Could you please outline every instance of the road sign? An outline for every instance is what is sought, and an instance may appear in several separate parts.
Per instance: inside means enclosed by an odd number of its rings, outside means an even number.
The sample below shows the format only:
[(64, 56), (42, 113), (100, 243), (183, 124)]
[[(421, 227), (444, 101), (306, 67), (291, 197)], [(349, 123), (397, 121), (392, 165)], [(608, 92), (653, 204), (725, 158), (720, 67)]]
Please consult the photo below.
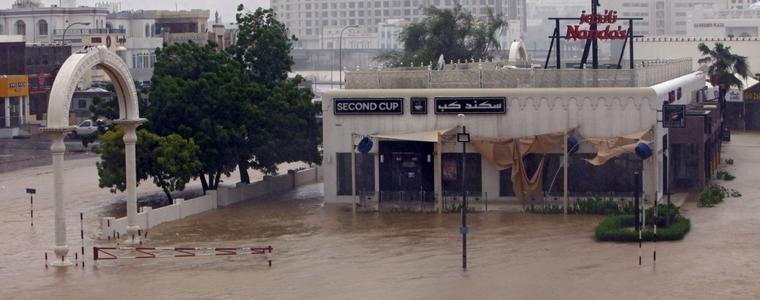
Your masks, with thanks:
[(27, 188), (26, 191), (27, 194), (36, 194), (36, 189), (32, 188)]
[(662, 111), (662, 126), (665, 128), (685, 128), (686, 105), (674, 105), (664, 104)]

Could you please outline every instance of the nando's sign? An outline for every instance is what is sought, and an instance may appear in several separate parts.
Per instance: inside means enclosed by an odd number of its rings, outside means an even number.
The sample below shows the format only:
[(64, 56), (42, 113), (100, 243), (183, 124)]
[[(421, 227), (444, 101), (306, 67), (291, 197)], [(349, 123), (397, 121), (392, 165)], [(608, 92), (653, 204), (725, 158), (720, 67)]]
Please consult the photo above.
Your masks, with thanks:
[[(609, 10), (605, 10), (603, 14), (589, 14), (584, 10), (581, 14), (579, 24), (575, 24), (567, 25), (567, 31), (564, 39), (583, 40), (593, 39), (604, 40), (624, 40), (628, 38), (629, 30), (627, 29), (623, 29), (622, 26), (613, 27), (618, 20), (617, 11)], [(597, 25), (597, 29), (592, 29), (591, 25)], [(589, 28), (583, 28), (585, 25), (589, 25)], [(605, 27), (602, 29), (599, 27)]]

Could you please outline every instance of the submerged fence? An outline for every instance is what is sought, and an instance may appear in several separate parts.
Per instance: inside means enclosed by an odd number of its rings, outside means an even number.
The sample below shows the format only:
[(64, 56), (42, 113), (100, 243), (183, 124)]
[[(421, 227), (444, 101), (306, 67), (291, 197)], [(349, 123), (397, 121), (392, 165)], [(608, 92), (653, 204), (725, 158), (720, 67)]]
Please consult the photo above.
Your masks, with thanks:
[[(234, 186), (221, 186), (215, 191), (207, 191), (206, 195), (191, 199), (174, 199), (174, 204), (154, 209), (150, 207), (142, 207), (136, 218), (137, 225), (146, 230), (162, 223), (174, 221), (190, 216), (243, 201), (259, 199), (292, 190), (300, 186), (320, 182), (323, 176), (319, 166), (305, 170), (291, 171), (287, 174), (276, 176), (265, 176), (263, 180), (249, 184), (240, 183)], [(126, 234), (127, 218), (103, 217), (101, 221), (101, 238), (115, 237), (122, 234)]]

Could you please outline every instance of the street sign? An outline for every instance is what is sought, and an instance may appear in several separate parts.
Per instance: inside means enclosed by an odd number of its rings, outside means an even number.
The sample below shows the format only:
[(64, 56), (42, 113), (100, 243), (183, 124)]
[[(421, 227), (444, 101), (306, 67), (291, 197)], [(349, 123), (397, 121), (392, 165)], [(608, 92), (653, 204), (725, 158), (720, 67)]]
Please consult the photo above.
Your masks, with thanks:
[(674, 105), (664, 104), (662, 111), (662, 126), (665, 128), (685, 128), (686, 105)]
[(36, 194), (36, 189), (32, 188), (27, 188), (26, 191), (27, 194)]

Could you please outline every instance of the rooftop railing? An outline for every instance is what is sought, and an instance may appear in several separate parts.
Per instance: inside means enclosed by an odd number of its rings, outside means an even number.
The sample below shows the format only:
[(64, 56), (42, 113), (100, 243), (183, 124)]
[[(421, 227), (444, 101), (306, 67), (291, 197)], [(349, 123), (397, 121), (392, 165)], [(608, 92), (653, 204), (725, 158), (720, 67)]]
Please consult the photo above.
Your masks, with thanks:
[[(636, 61), (635, 69), (530, 69), (506, 68), (490, 64), (486, 67), (482, 64), (474, 69), (434, 70), (417, 69), (407, 70), (394, 69), (359, 71), (347, 71), (346, 76), (346, 89), (414, 89), (437, 88), (552, 88), (627, 87), (647, 87), (693, 72), (691, 57), (671, 60), (658, 60)], [(470, 67), (479, 65), (469, 63)]]

